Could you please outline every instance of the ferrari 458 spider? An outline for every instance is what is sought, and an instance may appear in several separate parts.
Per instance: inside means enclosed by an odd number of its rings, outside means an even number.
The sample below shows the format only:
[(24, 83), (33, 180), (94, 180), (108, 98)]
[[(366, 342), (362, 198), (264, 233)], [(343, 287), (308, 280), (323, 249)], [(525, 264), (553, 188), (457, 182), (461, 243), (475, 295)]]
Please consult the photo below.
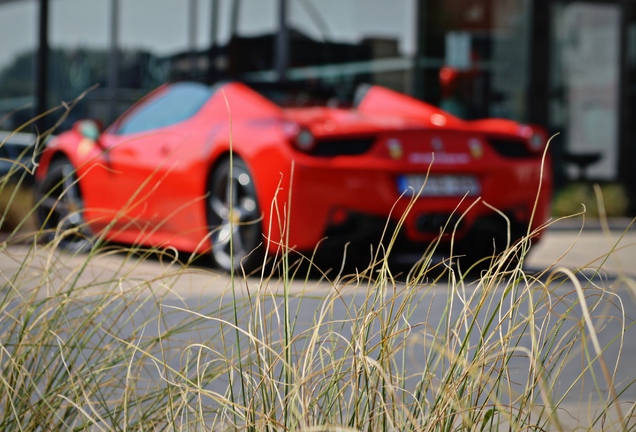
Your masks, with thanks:
[(116, 242), (156, 247), (169, 246), (184, 252), (209, 252), (220, 268), (256, 268), (266, 255), (276, 254), (282, 244), (302, 253), (337, 248), (363, 246), (362, 253), (369, 257), (369, 247), (399, 227), (392, 252), (396, 259), (421, 257), (431, 243), (436, 243), (437, 254), (453, 254), (466, 256), (472, 261), (489, 256), (538, 227), (548, 216), (551, 188), (550, 167), (542, 163), (547, 138), (541, 128), (499, 119), (464, 121), (421, 101), (379, 86), (364, 86), (348, 108), (323, 106), (283, 108), (242, 83), (228, 83), (211, 87), (196, 83), (182, 82), (162, 86), (134, 106), (104, 131), (94, 120), (78, 121), (72, 129), (52, 139), (44, 150), (36, 177), (40, 219), (49, 233), (64, 233), (59, 244), (69, 249), (85, 249), (96, 236)]

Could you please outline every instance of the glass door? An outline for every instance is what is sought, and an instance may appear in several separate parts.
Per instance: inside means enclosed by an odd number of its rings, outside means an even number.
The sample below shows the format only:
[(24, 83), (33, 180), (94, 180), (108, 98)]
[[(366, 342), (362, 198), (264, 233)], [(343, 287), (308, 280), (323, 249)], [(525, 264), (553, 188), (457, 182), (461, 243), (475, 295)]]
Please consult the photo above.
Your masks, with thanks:
[(550, 76), (551, 95), (549, 109), (550, 130), (561, 133), (555, 150), (566, 170), (561, 173), (566, 181), (583, 177), (594, 180), (616, 180), (618, 174), (619, 134), (621, 22), (622, 5), (606, 2), (562, 2), (554, 5), (552, 11), (552, 56)]

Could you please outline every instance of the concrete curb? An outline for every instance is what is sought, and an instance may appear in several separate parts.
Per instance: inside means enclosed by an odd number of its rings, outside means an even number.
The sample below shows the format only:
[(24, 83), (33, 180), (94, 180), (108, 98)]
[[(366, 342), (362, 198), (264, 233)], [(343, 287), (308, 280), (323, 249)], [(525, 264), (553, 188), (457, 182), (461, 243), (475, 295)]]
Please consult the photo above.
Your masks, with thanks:
[[(584, 231), (602, 231), (605, 224), (600, 219), (594, 218), (586, 218), (585, 221), (582, 217), (578, 216), (573, 218), (562, 219), (554, 222), (549, 226), (548, 230), (553, 231), (580, 231), (581, 229)], [(636, 230), (636, 218), (619, 217), (617, 218), (607, 218), (606, 223), (611, 231), (620, 231), (620, 232)]]

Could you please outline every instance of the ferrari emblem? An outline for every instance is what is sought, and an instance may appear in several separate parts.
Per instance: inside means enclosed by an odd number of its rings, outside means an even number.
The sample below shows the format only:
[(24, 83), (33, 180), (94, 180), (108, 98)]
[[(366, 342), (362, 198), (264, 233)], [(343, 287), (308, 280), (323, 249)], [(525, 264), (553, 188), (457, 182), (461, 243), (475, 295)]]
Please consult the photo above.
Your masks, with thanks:
[(387, 147), (391, 158), (397, 160), (401, 158), (402, 158), (404, 151), (403, 153), (403, 148), (401, 143), (398, 139), (392, 138), (387, 140)]
[(484, 152), (483, 147), (480, 141), (481, 140), (475, 139), (477, 138), (473, 138), (469, 140), (468, 144), (470, 152), (473, 157), (473, 158), (478, 159), (482, 157)]
[(434, 137), (431, 141), (431, 144), (433, 151), (437, 152), (441, 152), (444, 151), (444, 145), (442, 140), (438, 137)]

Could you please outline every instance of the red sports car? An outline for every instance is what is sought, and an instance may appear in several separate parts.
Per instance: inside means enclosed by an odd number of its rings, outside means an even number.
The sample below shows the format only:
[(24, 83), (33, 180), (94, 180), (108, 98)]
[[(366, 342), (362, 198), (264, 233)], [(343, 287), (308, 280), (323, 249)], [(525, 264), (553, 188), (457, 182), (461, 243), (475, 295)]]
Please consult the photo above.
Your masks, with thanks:
[(41, 222), (49, 232), (67, 232), (59, 244), (76, 250), (87, 247), (97, 235), (116, 242), (157, 247), (171, 247), (184, 252), (209, 252), (220, 268), (255, 268), (284, 244), (300, 252), (343, 250), (346, 241), (368, 258), (370, 246), (395, 226), (401, 226), (392, 253), (396, 259), (421, 257), (428, 245), (439, 240), (435, 253), (448, 255), (453, 237), (453, 253), (475, 260), (503, 250), (510, 235), (513, 242), (544, 222), (548, 216), (551, 191), (551, 168), (541, 165), (547, 138), (542, 129), (502, 119), (465, 121), (421, 101), (379, 86), (364, 86), (348, 108), (324, 106), (283, 108), (242, 83), (229, 83), (210, 87), (199, 83), (182, 82), (162, 86), (137, 104), (103, 132), (94, 121), (81, 121), (49, 142), (40, 160), (36, 188)]

